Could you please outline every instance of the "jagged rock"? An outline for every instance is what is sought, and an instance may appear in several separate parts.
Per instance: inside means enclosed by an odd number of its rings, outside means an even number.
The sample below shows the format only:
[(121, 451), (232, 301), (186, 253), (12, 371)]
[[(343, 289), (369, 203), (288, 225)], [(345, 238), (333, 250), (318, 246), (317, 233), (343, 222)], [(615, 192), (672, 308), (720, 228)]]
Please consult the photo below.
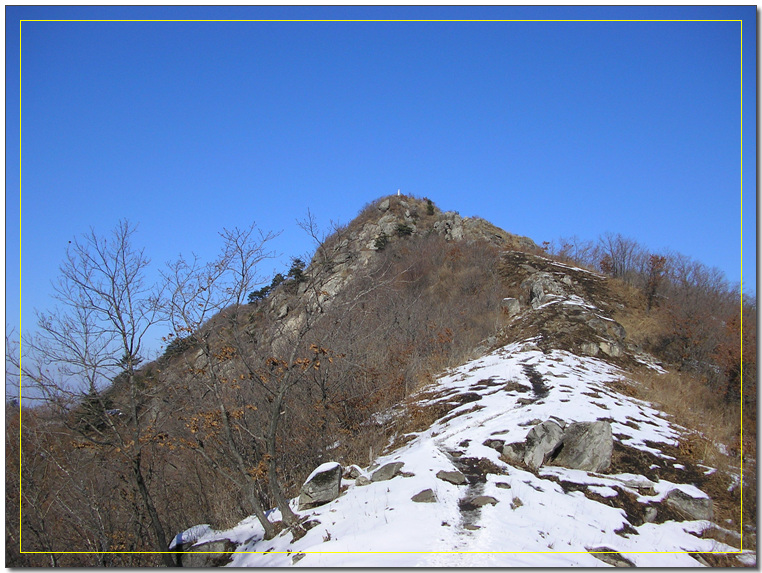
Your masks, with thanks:
[(679, 489), (673, 489), (667, 495), (664, 500), (665, 504), (676, 510), (690, 520), (711, 520), (713, 516), (712, 500), (707, 497), (701, 498), (693, 497)]
[(391, 479), (400, 474), (404, 463), (402, 462), (391, 462), (381, 467), (372, 474), (371, 479), (372, 482), (386, 481)]
[(550, 463), (552, 465), (595, 472), (605, 471), (610, 466), (613, 449), (613, 439), (611, 425), (608, 421), (599, 420), (595, 422), (579, 422), (571, 423), (563, 433), (560, 449)]
[(580, 351), (584, 354), (590, 356), (597, 356), (600, 349), (599, 344), (595, 342), (587, 341), (580, 344)]
[(335, 462), (328, 462), (315, 469), (302, 486), (299, 499), (299, 511), (312, 508), (325, 504), (338, 498), (340, 491), (342, 470), (341, 465)]
[(463, 220), (459, 214), (455, 212), (445, 212), (440, 220), (434, 224), (434, 231), (439, 234), (444, 235), (445, 239), (449, 241), (453, 240), (458, 241), (464, 238)]
[(359, 477), (355, 479), (355, 485), (358, 486), (365, 486), (370, 484), (372, 482), (365, 476), (359, 476)]
[(379, 204), (378, 208), (381, 212), (385, 212), (389, 210), (390, 206), (390, 199), (387, 198)]
[(561, 442), (564, 435), (564, 430), (556, 421), (548, 420), (532, 428), (528, 434), (524, 443), (523, 462), (530, 467), (534, 469), (538, 469), (556, 449)]
[(497, 488), (504, 489), (510, 489), (511, 487), (509, 483), (503, 482), (498, 482), (495, 484)]
[(233, 553), (238, 545), (229, 539), (222, 539), (220, 540), (210, 541), (189, 547), (179, 554), (179, 564), (183, 567), (197, 568), (208, 567), (218, 567), (227, 564), (230, 560)]
[(285, 318), (288, 314), (290, 309), (289, 310), (289, 305), (285, 304), (279, 308), (277, 315), (277, 319), (281, 319)]
[(502, 455), (510, 462), (514, 463), (518, 463), (523, 462), (524, 454), (524, 443), (516, 442), (518, 443), (504, 444), (502, 451)]
[(528, 302), (533, 308), (537, 308), (549, 300), (551, 296), (564, 296), (566, 291), (555, 279), (550, 273), (544, 272), (538, 272), (521, 283), (522, 290), (526, 291), (528, 296)]
[(432, 489), (426, 489), (411, 497), (412, 501), (420, 503), (432, 503), (437, 501), (436, 495), (434, 493)]
[(356, 465), (352, 465), (346, 468), (345, 468), (344, 472), (342, 476), (345, 479), (356, 479), (362, 475), (362, 470)]
[(391, 237), (396, 234), (397, 227), (398, 223), (397, 217), (392, 213), (387, 213), (377, 222), (379, 229), (389, 237)]
[(657, 515), (657, 509), (652, 506), (648, 506), (645, 510), (643, 519), (645, 523), (651, 523), (655, 522)]
[(444, 481), (446, 481), (455, 485), (462, 485), (466, 483), (466, 476), (459, 471), (450, 471), (440, 470), (436, 475), (436, 477)]

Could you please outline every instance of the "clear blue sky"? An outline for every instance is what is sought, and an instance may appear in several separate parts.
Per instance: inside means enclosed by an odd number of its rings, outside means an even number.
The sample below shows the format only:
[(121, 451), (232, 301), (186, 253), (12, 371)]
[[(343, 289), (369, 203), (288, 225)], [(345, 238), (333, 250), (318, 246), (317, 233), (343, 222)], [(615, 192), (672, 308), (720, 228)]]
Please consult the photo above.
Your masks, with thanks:
[[(6, 12), (6, 161), (6, 323), (33, 327), (33, 308), (48, 308), (51, 285), (69, 240), (92, 227), (105, 234), (123, 217), (139, 224), (138, 237), (156, 265), (190, 252), (213, 257), (222, 228), (257, 223), (263, 230), (284, 231), (273, 245), (283, 256), (262, 268), (269, 274), (311, 249), (307, 236), (294, 224), (310, 208), (321, 223), (350, 221), (367, 202), (397, 190), (431, 198), (443, 209), (483, 217), (507, 230), (540, 242), (573, 235), (590, 240), (607, 231), (623, 233), (655, 250), (674, 249), (723, 270), (731, 281), (741, 281), (742, 252), (745, 290), (756, 293), (756, 7), (534, 7), (429, 8), (419, 7), (331, 8), (7, 7)], [(741, 22), (20, 22), (41, 19), (612, 19), (743, 20), (743, 94)]]

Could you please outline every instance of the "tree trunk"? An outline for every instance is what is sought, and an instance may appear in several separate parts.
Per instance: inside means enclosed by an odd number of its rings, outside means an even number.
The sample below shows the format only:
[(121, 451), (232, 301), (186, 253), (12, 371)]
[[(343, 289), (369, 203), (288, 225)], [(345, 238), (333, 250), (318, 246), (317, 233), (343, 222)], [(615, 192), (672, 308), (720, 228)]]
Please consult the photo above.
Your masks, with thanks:
[(152, 528), (157, 541), (158, 550), (162, 553), (162, 560), (165, 566), (172, 567), (176, 566), (169, 551), (164, 531), (159, 519), (158, 513), (154, 505), (149, 493), (142, 474), (141, 466), (141, 455), (139, 451), (132, 459), (132, 465), (133, 473), (139, 492), (151, 519)]
[(267, 438), (268, 458), (268, 474), (270, 489), (277, 506), (281, 512), (283, 520), (287, 525), (291, 526), (298, 523), (298, 517), (291, 509), (283, 494), (277, 475), (277, 458), (276, 441), (277, 431), (284, 399), (286, 392), (286, 386), (282, 386), (273, 400), (270, 421)]

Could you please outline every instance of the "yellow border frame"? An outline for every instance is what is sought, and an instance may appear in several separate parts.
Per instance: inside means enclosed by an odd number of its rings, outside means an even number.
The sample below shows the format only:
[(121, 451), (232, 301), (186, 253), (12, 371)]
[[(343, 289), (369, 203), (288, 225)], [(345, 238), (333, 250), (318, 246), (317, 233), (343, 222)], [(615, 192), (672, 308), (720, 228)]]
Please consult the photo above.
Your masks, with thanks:
[[(21, 203), (21, 24), (25, 22), (48, 22), (65, 23), (69, 22), (160, 23), (199, 23), (203, 22), (218, 23), (256, 23), (348, 23), (357, 22), (380, 23), (425, 23), (451, 23), (455, 22), (472, 23), (620, 23), (628, 22), (643, 23), (658, 23), (739, 22), (741, 27), (741, 197), (743, 198), (743, 58), (743, 19), (475, 19), (310, 19), (230, 19), (210, 20), (182, 19), (115, 19), (111, 20), (89, 19), (59, 20), (39, 19), (23, 20), (19, 21), (19, 257), (21, 261), (21, 223), (20, 219)], [(513, 554), (596, 554), (621, 553), (616, 551), (476, 551), (423, 551), (419, 552), (407, 551), (303, 551), (299, 552), (273, 551), (264, 552), (237, 551), (241, 554), (348, 554), (486, 554), (494, 555)], [(744, 451), (743, 432), (743, 258), (741, 264), (741, 435), (741, 548), (738, 552), (660, 551), (627, 551), (626, 554), (720, 554), (739, 555), (743, 553), (743, 455)], [(25, 551), (21, 550), (21, 536), (19, 531), (19, 554), (153, 554), (178, 553), (174, 551)], [(21, 456), (19, 456), (19, 524), (21, 521)], [(743, 226), (741, 226), (741, 254), (743, 254)], [(19, 423), (19, 451), (21, 451), (21, 423)], [(743, 220), (743, 203), (741, 199), (741, 220)], [(219, 552), (196, 552), (203, 554), (216, 554)], [(21, 413), (21, 405), (19, 399), (19, 416)]]

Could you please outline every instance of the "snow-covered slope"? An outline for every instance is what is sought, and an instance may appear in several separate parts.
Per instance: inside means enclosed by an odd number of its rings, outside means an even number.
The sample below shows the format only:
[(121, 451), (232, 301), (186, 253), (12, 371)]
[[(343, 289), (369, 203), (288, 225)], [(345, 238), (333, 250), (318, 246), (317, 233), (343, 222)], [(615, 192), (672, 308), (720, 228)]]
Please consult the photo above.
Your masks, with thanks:
[[(391, 479), (358, 486), (352, 478), (341, 483), (348, 487), (336, 501), (301, 513), (312, 527), (296, 542), (288, 531), (271, 540), (263, 540), (263, 531), (253, 516), (225, 532), (205, 531), (198, 542), (227, 538), (239, 544), (229, 566), (555, 566), (602, 566), (615, 563), (642, 566), (698, 566), (702, 564), (691, 552), (735, 552), (739, 549), (700, 535), (707, 529), (722, 530), (707, 520), (682, 520), (663, 502), (671, 491), (681, 490), (686, 498), (702, 501), (707, 497), (692, 481), (684, 466), (667, 453), (677, 444), (680, 429), (670, 424), (663, 414), (648, 404), (616, 392), (626, 374), (605, 361), (561, 351), (542, 352), (532, 341), (508, 345), (446, 374), (421, 394), (416, 410), (425, 420), (421, 432), (404, 436), (403, 445), (361, 470), (365, 477), (388, 462), (403, 462), (402, 473)], [(602, 474), (545, 465), (534, 471), (521, 464), (509, 464), (501, 454), (501, 443), (522, 442), (535, 424), (552, 418), (569, 423), (602, 420), (610, 421), (615, 444), (611, 468)], [(469, 480), (458, 486), (436, 476), (439, 471), (461, 471)], [(633, 473), (627, 463), (633, 452), (648, 462), (643, 472)], [(436, 501), (426, 503), (412, 501), (412, 497), (430, 488)], [(434, 412), (434, 422), (424, 418)]]

